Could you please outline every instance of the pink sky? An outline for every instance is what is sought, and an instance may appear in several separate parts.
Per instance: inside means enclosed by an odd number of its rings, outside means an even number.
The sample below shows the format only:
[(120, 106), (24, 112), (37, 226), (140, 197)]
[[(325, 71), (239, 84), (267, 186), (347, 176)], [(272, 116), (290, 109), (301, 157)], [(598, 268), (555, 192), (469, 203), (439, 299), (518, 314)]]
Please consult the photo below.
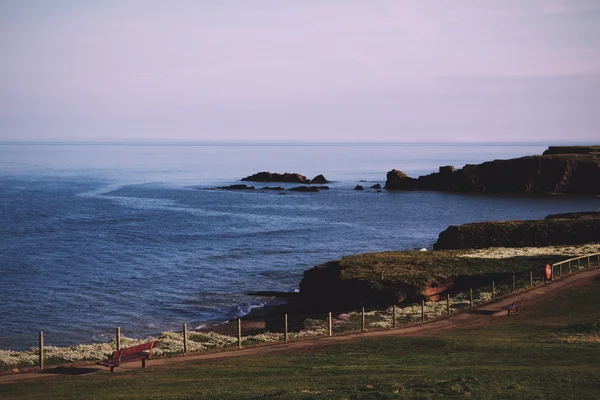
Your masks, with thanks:
[(100, 141), (131, 140), (254, 141), (600, 141), (600, 2), (592, 0), (501, 0), (411, 1), (407, 0), (271, 1), (226, 0), (218, 1), (155, 1), (129, 0), (96, 2), (68, 1), (3, 1), (0, 11), (0, 140), (67, 140)]

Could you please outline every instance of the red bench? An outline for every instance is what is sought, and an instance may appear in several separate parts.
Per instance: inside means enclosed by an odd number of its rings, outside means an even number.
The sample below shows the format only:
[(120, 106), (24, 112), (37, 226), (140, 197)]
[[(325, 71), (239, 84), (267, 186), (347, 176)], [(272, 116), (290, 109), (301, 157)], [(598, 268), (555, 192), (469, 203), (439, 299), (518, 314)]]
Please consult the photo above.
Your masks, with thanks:
[(146, 364), (146, 359), (151, 358), (152, 354), (152, 349), (157, 348), (158, 344), (158, 340), (152, 342), (146, 343), (135, 346), (114, 351), (110, 359), (98, 362), (97, 364), (110, 367), (110, 371), (114, 373), (114, 369), (124, 363), (142, 360), (142, 368), (145, 368)]

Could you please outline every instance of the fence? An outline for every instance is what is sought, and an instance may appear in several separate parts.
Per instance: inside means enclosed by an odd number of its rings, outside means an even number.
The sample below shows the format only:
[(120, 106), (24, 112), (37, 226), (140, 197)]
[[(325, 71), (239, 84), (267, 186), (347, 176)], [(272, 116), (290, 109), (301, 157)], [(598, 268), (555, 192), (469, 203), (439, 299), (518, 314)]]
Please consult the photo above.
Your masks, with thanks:
[[(281, 342), (377, 330), (398, 328), (425, 322), (466, 310), (498, 299), (521, 289), (528, 289), (546, 283), (546, 268), (541, 267), (532, 270), (515, 273), (503, 280), (497, 281), (456, 294), (443, 296), (437, 301), (423, 301), (419, 303), (381, 308), (366, 308), (344, 312), (298, 315), (284, 315), (257, 320), (247, 320), (239, 319), (226, 322), (208, 329), (189, 331), (186, 324), (182, 324), (182, 330), (178, 332), (166, 332), (158, 337), (160, 344), (155, 354), (168, 354), (227, 350), (268, 343)], [(106, 357), (115, 349), (144, 342), (148, 340), (138, 340), (122, 337), (120, 328), (116, 328), (114, 339), (107, 343), (74, 346), (63, 348), (50, 346), (46, 347), (44, 343), (44, 332), (39, 333), (37, 347), (33, 347), (27, 352), (16, 352), (0, 350), (0, 370), (26, 366), (37, 366), (42, 370), (45, 365), (56, 365), (81, 361), (96, 361)], [(569, 274), (600, 266), (600, 252), (562, 261), (551, 265), (551, 279), (558, 279)]]

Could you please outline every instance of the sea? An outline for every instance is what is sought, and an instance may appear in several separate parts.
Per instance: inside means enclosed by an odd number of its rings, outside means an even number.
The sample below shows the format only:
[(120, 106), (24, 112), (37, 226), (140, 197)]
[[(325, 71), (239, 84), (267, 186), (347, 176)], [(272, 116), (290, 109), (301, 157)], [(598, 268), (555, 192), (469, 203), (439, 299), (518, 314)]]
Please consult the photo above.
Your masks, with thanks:
[[(461, 194), (426, 191), (402, 192), (377, 191), (369, 186), (385, 183), (387, 172), (395, 168), (415, 177), (437, 171), (439, 166), (454, 165), (457, 169), (467, 164), (543, 153), (548, 144), (414, 143), (330, 143), (326, 144), (228, 143), (0, 143), (0, 349), (22, 350), (36, 345), (38, 331), (44, 331), (47, 345), (65, 346), (111, 340), (118, 325), (125, 337), (144, 338), (170, 330), (180, 330), (183, 322), (194, 328), (239, 317), (273, 299), (248, 295), (257, 291), (297, 291), (304, 271), (324, 262), (357, 253), (426, 248), (431, 250), (439, 233), (450, 225), (481, 221), (538, 219), (554, 213), (599, 209), (596, 196), (547, 196)], [(260, 171), (300, 173), (310, 178), (322, 173), (330, 181), (328, 190), (312, 193), (265, 191), (225, 191), (216, 187), (242, 183), (239, 179)], [(277, 183), (269, 185), (290, 188), (297, 185)], [(270, 184), (250, 183), (259, 189)], [(358, 184), (366, 188), (362, 191), (353, 190)]]

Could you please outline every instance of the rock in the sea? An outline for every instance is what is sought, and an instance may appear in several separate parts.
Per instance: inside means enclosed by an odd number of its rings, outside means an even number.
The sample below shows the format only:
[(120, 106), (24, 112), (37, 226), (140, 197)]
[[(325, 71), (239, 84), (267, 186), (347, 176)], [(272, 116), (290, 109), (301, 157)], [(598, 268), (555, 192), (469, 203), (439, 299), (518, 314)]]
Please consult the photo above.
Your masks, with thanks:
[(329, 183), (327, 179), (321, 174), (313, 178), (310, 182), (310, 184), (325, 184)]
[(244, 178), (241, 181), (265, 182), (278, 182), (295, 183), (310, 184), (310, 181), (304, 176), (297, 173), (286, 173), (282, 174), (266, 172), (260, 172)]
[(329, 186), (316, 186), (315, 188), (319, 189), (320, 190), (328, 190), (330, 189)]
[(376, 184), (371, 186), (370, 188), (373, 189), (380, 189), (383, 187), (378, 183)]
[(360, 185), (358, 185), (353, 189), (356, 190), (360, 191), (364, 190), (364, 187)]
[(412, 190), (416, 189), (416, 180), (407, 176), (406, 174), (398, 170), (394, 169), (387, 173), (387, 178), (385, 188), (389, 190)]
[(286, 190), (282, 187), (279, 187), (279, 186), (277, 187), (262, 187), (261, 190), (266, 190), (279, 191), (283, 191)]
[(253, 190), (256, 188), (253, 186), (249, 186), (241, 184), (238, 184), (234, 185), (218, 187), (218, 189), (225, 190)]
[(319, 192), (319, 189), (316, 187), (302, 186), (298, 186), (300, 187), (296, 187), (289, 189), (290, 191), (305, 192)]

